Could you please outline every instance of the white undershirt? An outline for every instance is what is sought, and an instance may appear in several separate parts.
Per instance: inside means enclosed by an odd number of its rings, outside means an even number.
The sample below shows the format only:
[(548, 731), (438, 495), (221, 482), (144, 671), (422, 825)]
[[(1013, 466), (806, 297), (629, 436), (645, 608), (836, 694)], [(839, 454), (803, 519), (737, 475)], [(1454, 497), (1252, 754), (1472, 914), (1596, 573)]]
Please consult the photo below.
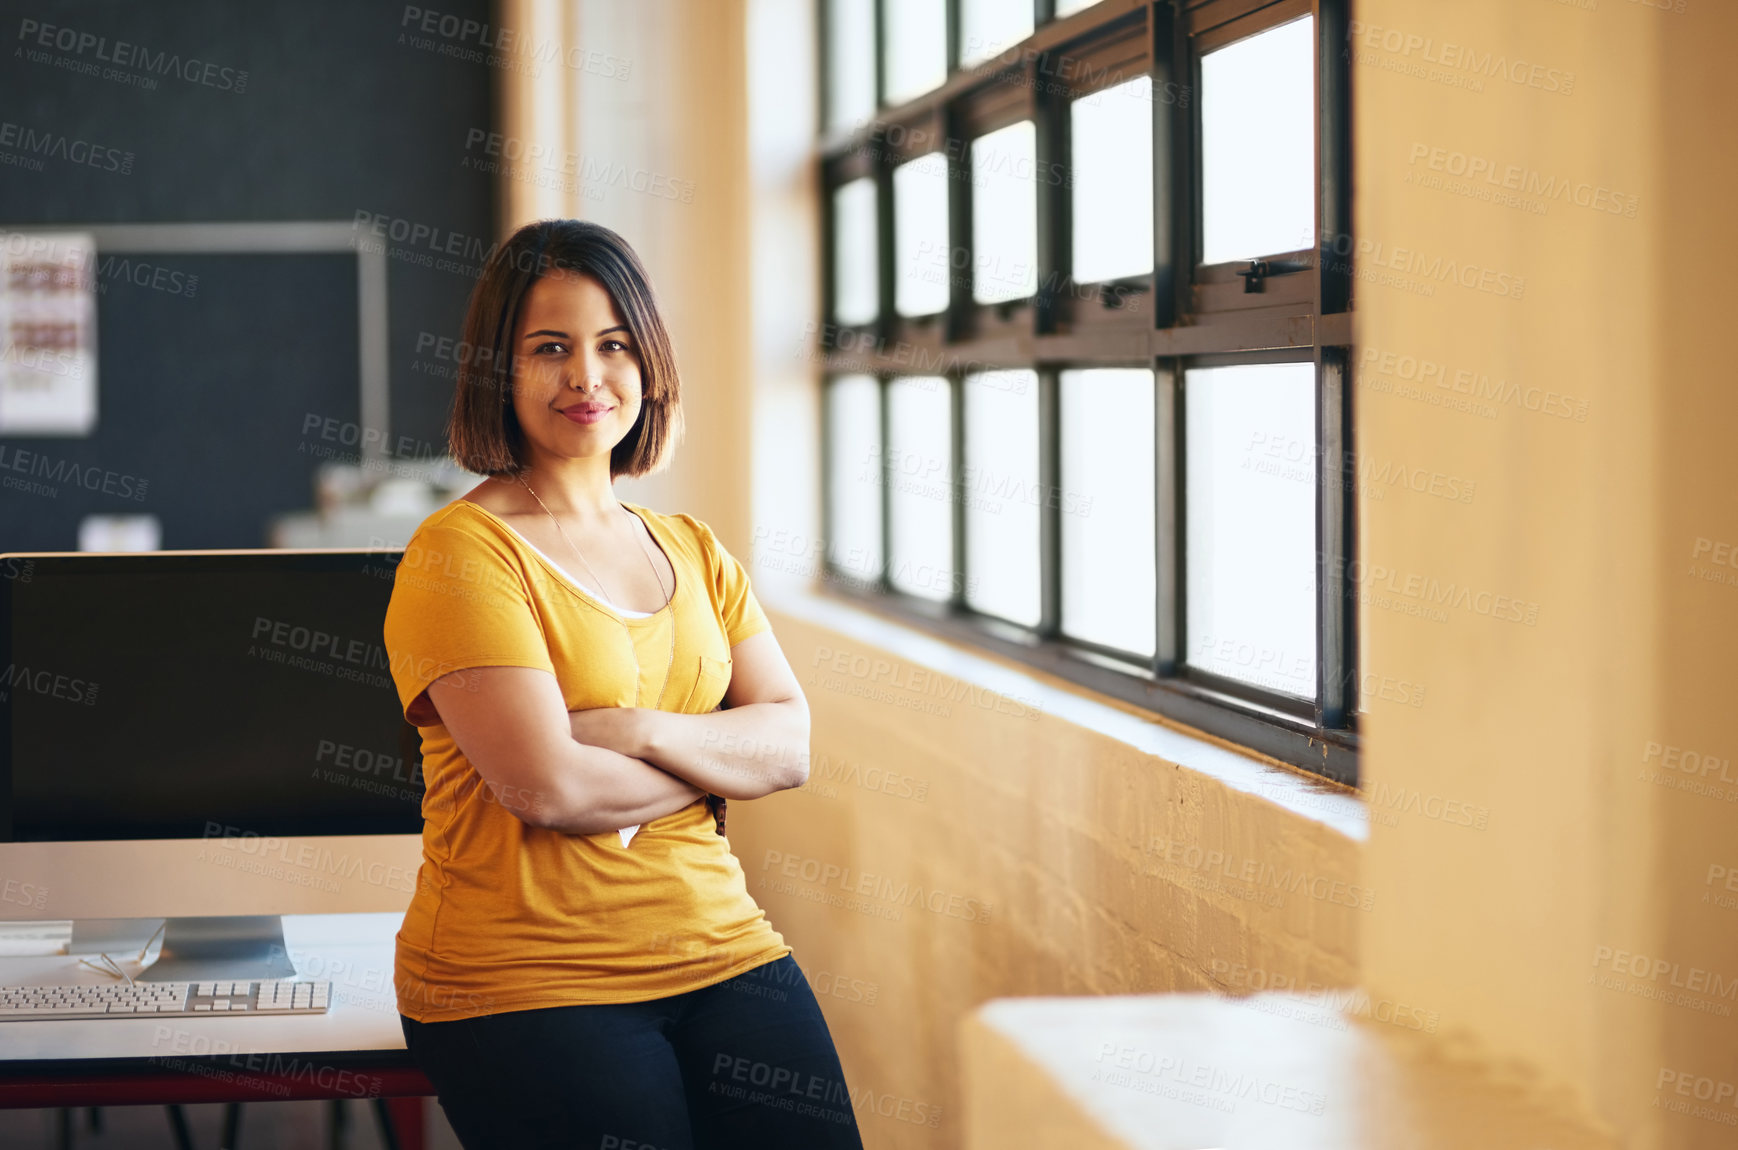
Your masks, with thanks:
[(544, 559), (568, 584), (609, 610), (625, 617), (634, 618), (645, 618), (657, 613), (632, 610), (619, 607), (610, 602), (600, 594), (592, 591), (580, 584), (556, 563), (508, 523), (509, 528), (535, 553)]

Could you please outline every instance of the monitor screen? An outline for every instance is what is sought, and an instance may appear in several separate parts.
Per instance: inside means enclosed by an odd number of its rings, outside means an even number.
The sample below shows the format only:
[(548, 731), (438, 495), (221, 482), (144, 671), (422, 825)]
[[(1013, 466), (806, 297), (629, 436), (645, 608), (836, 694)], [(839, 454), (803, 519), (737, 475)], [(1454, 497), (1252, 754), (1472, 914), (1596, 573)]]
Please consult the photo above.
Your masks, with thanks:
[(259, 551), (114, 555), (0, 555), (0, 842), (420, 833), (422, 786), (419, 733), (402, 718), (381, 635), (399, 553)]

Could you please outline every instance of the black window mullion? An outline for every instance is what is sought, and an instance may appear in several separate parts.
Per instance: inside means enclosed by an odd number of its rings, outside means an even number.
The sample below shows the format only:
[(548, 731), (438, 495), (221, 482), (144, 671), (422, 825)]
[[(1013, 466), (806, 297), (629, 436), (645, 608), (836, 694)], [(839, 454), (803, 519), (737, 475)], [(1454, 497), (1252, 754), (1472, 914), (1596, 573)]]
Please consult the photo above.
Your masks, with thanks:
[(838, 230), (835, 207), (835, 195), (840, 185), (835, 176), (823, 169), (822, 193), (819, 207), (822, 235), (825, 239), (819, 259), (821, 281), (820, 293), (824, 323), (819, 334), (818, 345), (821, 352), (830, 352), (837, 344), (838, 322), (836, 308), (836, 269)]
[(1349, 308), (1352, 282), (1349, 239), (1351, 226), (1350, 118), (1350, 68), (1342, 65), (1339, 57), (1349, 42), (1347, 0), (1318, 0), (1316, 15), (1317, 34), (1318, 232), (1317, 238), (1320, 314), (1344, 312)]
[(873, 38), (875, 107), (879, 110), (886, 105), (886, 86), (884, 74), (887, 47), (884, 26), (886, 0), (873, 0), (873, 11), (874, 31)]
[(836, 570), (837, 543), (835, 532), (839, 527), (834, 518), (832, 505), (834, 496), (832, 471), (837, 455), (837, 446), (832, 440), (831, 430), (834, 423), (832, 413), (836, 400), (831, 378), (823, 374), (819, 408), (820, 473), (820, 538), (823, 542), (821, 559), (824, 570)]
[(946, 0), (946, 70), (949, 77), (959, 69), (962, 50), (961, 37), (962, 30), (961, 17), (961, 8), (962, 0)]
[(896, 474), (892, 458), (890, 407), (891, 378), (881, 374), (877, 378), (879, 404), (881, 471), (880, 495), (881, 569), (877, 582), (882, 593), (890, 593), (894, 590), (891, 577), (894, 560), (892, 545), (891, 503), (890, 490)]
[(1181, 434), (1184, 396), (1180, 360), (1162, 359), (1155, 362), (1155, 549), (1156, 633), (1154, 671), (1161, 676), (1176, 676), (1186, 660), (1184, 614), (1185, 573), (1183, 483), (1184, 442)]
[(952, 566), (949, 602), (957, 607), (966, 604), (965, 590), (970, 574), (966, 557), (965, 484), (965, 435), (964, 424), (965, 388), (963, 376), (954, 371), (942, 378), (949, 392), (950, 426), (950, 516), (952, 527)]
[(1173, 328), (1190, 312), (1193, 271), (1199, 249), (1198, 232), (1199, 147), (1198, 72), (1181, 5), (1152, 9), (1153, 44), (1152, 49), (1154, 93), (1187, 91), (1189, 99), (1179, 98), (1168, 104), (1155, 103), (1154, 119), (1155, 299), (1155, 327)]
[(878, 313), (875, 328), (878, 348), (885, 346), (895, 338), (899, 318), (896, 311), (896, 273), (894, 227), (893, 165), (885, 140), (885, 134), (878, 131), (872, 143), (875, 159), (877, 274)]
[(1317, 348), (1317, 577), (1318, 721), (1324, 728), (1348, 728), (1357, 706), (1357, 677), (1352, 636), (1353, 612), (1349, 610), (1345, 582), (1354, 509), (1355, 468), (1348, 468), (1351, 430), (1347, 412), (1347, 356), (1344, 348)]
[(1067, 499), (1067, 493), (1061, 490), (1059, 396), (1059, 373), (1053, 368), (1041, 368), (1037, 374), (1039, 413), (1039, 489), (1047, 497), (1040, 503), (1039, 545), (1041, 609), (1037, 633), (1042, 638), (1055, 638), (1061, 634), (1061, 582), (1062, 578), (1061, 509)]
[[(1037, 226), (1036, 245), (1038, 287), (1033, 303), (1034, 331), (1045, 334), (1056, 330), (1056, 309), (1060, 287), (1071, 274), (1072, 236), (1072, 212), (1071, 181), (1035, 180)], [(1070, 106), (1066, 95), (1052, 92), (1042, 78), (1055, 67), (1049, 56), (1041, 54), (1026, 66), (1026, 80), (1034, 94), (1035, 159), (1037, 172), (1072, 171)]]
[(972, 214), (971, 143), (966, 134), (966, 124), (957, 105), (948, 105), (940, 118), (943, 128), (943, 139), (953, 146), (944, 148), (947, 176), (949, 237), (945, 275), (948, 286), (948, 304), (943, 323), (945, 340), (957, 340), (969, 333), (974, 315), (975, 253), (972, 232)]
[[(815, 0), (816, 21), (815, 26), (817, 51), (815, 57), (821, 64), (815, 71), (816, 86), (814, 107), (818, 110), (817, 127), (817, 137), (825, 137), (831, 128), (832, 112), (830, 96), (828, 90), (831, 70), (830, 35), (833, 14), (831, 0)], [(830, 235), (830, 231), (823, 226), (823, 234)]]

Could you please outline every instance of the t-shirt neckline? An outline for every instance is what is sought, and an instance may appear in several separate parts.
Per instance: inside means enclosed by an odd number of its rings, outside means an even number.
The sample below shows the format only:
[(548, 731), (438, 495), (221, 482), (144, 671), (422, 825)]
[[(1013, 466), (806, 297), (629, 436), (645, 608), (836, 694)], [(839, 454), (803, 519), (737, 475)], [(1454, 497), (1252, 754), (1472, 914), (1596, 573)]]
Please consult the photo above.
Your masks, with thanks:
[(468, 499), (460, 498), (453, 502), (473, 508), (501, 526), (528, 549), (543, 564), (564, 583), (582, 594), (586, 601), (627, 624), (651, 622), (672, 610), (677, 593), (681, 587), (679, 571), (673, 557), (649, 519), (634, 505), (618, 500), (618, 504), (636, 516), (645, 526), (652, 540), (669, 563), (672, 571), (673, 588), (665, 604), (656, 611), (642, 615), (628, 615), (598, 594), (592, 592), (577, 581), (507, 521), (484, 506)]

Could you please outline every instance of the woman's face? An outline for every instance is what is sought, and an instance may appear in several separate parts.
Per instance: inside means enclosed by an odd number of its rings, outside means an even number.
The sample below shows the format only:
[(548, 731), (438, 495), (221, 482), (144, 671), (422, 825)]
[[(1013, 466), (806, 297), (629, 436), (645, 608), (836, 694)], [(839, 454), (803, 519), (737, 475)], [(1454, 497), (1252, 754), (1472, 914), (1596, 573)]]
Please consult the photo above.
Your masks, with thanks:
[(513, 348), (513, 408), (526, 438), (530, 463), (540, 456), (579, 457), (607, 454), (628, 435), (638, 417), (643, 397), (639, 353), (607, 290), (593, 276), (560, 270), (544, 276), (533, 285), (523, 305)]

